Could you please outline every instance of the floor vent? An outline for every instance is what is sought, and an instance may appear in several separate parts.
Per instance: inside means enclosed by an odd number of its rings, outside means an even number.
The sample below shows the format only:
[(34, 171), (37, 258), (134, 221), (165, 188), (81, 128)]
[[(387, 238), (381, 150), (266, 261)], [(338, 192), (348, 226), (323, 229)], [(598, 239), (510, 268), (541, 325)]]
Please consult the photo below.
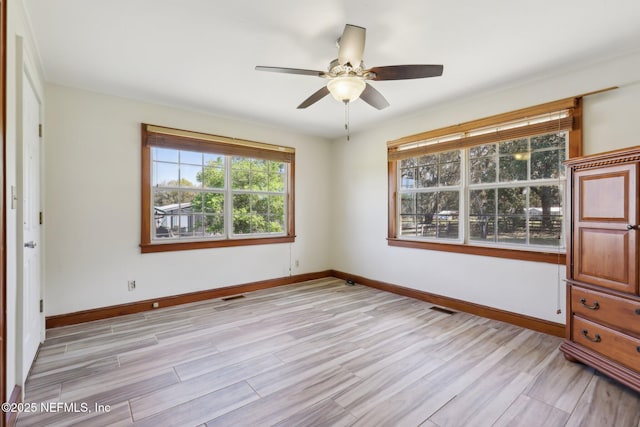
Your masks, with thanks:
[(431, 306), (430, 309), (436, 311), (451, 315), (454, 314), (455, 314), (455, 312), (441, 307), (435, 306)]
[(221, 298), (221, 300), (226, 301), (238, 299), (242, 298), (246, 298), (245, 297), (244, 295), (233, 295), (235, 296), (230, 296)]

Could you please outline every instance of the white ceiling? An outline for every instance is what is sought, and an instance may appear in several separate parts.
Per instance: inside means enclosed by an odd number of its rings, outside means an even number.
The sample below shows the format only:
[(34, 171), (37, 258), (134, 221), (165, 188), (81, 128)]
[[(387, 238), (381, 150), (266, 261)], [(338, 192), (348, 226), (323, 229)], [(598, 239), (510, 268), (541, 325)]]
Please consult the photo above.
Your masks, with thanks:
[(333, 138), (344, 134), (344, 107), (329, 96), (303, 111), (295, 107), (327, 82), (316, 77), (254, 71), (255, 65), (324, 70), (337, 55), (336, 40), (347, 23), (368, 28), (364, 59), (368, 67), (403, 64), (444, 64), (444, 76), (429, 79), (372, 82), (392, 105), (381, 112), (357, 99), (350, 107), (351, 129), (354, 133), (366, 127), (456, 98), (542, 77), (640, 50), (640, 1), (636, 0), (394, 0), (272, 0), (268, 1), (246, 0), (25, 0), (47, 82), (290, 128), (311, 135)]

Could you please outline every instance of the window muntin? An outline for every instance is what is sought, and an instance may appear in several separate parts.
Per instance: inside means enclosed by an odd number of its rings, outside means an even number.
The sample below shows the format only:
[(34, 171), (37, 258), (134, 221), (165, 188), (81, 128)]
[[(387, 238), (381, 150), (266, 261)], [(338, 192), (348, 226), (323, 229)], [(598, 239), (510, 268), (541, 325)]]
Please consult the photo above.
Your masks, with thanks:
[(568, 132), (555, 132), (546, 134), (469, 148), (469, 179), (468, 190), (469, 212), (469, 228), (468, 241), (478, 243), (509, 244), (558, 248), (564, 248), (563, 217), (563, 199), (565, 180), (563, 162), (566, 157), (568, 136)]
[(142, 124), (142, 231), (141, 244), (142, 252), (150, 252), (286, 242), (294, 241), (293, 179), (295, 150), (291, 148)]
[(231, 170), (233, 217), (233, 235), (266, 234), (281, 234), (286, 231), (285, 204), (286, 174), (287, 168), (285, 163), (267, 160), (233, 156)]
[(225, 156), (185, 150), (152, 147), (152, 203), (154, 214), (154, 223), (152, 229), (152, 240), (158, 242), (191, 239), (207, 239), (223, 237), (225, 233), (224, 227), (225, 187)]
[(436, 239), (459, 239), (458, 213), (460, 205), (461, 161), (461, 150), (455, 150), (404, 159), (400, 161), (400, 204), (401, 208), (400, 217), (400, 236), (418, 236)]
[(453, 242), (468, 244), (523, 247), (528, 249), (555, 250), (564, 248), (563, 199), (565, 180), (562, 162), (567, 156), (568, 132), (563, 131), (474, 146), (461, 149), (407, 158), (398, 161), (399, 201), (398, 237), (419, 240)]

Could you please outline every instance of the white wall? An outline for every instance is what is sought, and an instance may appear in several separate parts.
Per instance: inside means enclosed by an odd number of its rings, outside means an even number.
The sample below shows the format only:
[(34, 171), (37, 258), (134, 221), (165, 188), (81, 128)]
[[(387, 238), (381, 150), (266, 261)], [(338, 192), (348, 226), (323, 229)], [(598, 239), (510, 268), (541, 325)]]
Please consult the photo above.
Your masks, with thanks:
[[(390, 247), (386, 243), (387, 221), (387, 173), (386, 142), (421, 132), (614, 86), (621, 86), (616, 90), (587, 97), (584, 101), (584, 154), (591, 154), (640, 144), (636, 127), (640, 111), (637, 102), (640, 97), (640, 52), (604, 62), (578, 67), (571, 71), (537, 80), (521, 86), (504, 88), (442, 105), (352, 136), (350, 143), (341, 138), (333, 142), (333, 192), (338, 203), (333, 204), (333, 231), (331, 264), (334, 269), (370, 278), (560, 323), (565, 321), (564, 265), (529, 262), (425, 250)], [(558, 307), (562, 308), (562, 314), (555, 313)]]
[[(46, 90), (47, 108), (46, 203), (45, 207), (46, 237), (46, 316), (52, 315), (286, 276), (296, 274), (330, 269), (329, 220), (325, 210), (330, 201), (330, 144), (325, 140), (249, 123), (48, 84)], [(140, 254), (140, 182), (141, 122), (296, 147), (296, 243), (144, 254)], [(136, 291), (127, 291), (127, 280), (136, 280)]]

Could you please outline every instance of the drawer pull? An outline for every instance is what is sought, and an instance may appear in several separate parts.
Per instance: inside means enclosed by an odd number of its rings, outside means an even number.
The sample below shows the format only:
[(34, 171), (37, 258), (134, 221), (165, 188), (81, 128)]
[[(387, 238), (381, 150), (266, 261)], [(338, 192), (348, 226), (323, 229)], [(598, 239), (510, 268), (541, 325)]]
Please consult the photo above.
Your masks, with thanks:
[(598, 302), (596, 300), (593, 305), (587, 305), (586, 302), (586, 298), (581, 298), (580, 301), (581, 305), (582, 305), (586, 308), (592, 310), (598, 310), (599, 308), (600, 307)]
[(640, 315), (640, 308), (636, 308), (638, 309), (635, 309), (635, 314)]
[(638, 345), (637, 350), (640, 354), (640, 346), (639, 347)]
[(591, 338), (587, 329), (583, 329), (582, 331), (582, 335), (589, 340), (595, 343), (597, 343), (601, 341), (601, 337), (599, 334), (595, 334), (594, 338)]

